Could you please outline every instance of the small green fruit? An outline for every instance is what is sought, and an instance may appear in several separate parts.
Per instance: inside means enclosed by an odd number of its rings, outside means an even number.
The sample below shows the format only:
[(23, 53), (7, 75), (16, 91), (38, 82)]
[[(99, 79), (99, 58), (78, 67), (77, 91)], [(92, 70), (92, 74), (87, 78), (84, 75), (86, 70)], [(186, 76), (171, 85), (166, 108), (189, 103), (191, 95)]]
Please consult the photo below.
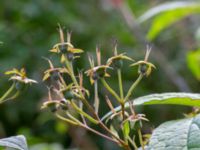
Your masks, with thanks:
[(66, 100), (67, 99), (70, 100), (74, 98), (74, 95), (72, 91), (68, 90), (64, 92), (64, 96)]

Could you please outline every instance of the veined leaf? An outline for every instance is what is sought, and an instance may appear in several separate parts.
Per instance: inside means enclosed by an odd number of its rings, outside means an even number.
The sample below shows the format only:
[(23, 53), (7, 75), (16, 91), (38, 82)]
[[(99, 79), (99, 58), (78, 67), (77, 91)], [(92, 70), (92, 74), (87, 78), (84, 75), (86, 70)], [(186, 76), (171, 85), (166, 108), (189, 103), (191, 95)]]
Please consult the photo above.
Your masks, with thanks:
[(152, 135), (148, 146), (146, 149), (149, 150), (195, 150), (199, 150), (200, 148), (200, 115), (197, 115), (196, 117), (166, 122), (162, 124), (157, 128), (154, 130)]
[(26, 139), (23, 135), (18, 135), (20, 136), (15, 136), (7, 138), (1, 139), (0, 140), (0, 147), (3, 146), (1, 147), (6, 147), (15, 149), (20, 150), (28, 150)]
[[(190, 93), (163, 93), (159, 94), (153, 94), (145, 96), (140, 97), (132, 100), (134, 106), (143, 105), (152, 105), (163, 104), (167, 105), (168, 104), (177, 105), (194, 106), (200, 107), (200, 94)], [(112, 112), (108, 112), (103, 118), (102, 116), (102, 121), (108, 117), (112, 114)], [(115, 111), (118, 111), (122, 108), (119, 106), (115, 108)], [(125, 106), (127, 108), (129, 107), (129, 103), (126, 103)]]
[(162, 31), (174, 23), (189, 15), (196, 13), (200, 13), (200, 3), (196, 1), (177, 1), (175, 2), (168, 2), (152, 8), (146, 12), (138, 19), (139, 23), (142, 23), (154, 17), (152, 24), (147, 35), (147, 39), (151, 41), (157, 37), (161, 31)]

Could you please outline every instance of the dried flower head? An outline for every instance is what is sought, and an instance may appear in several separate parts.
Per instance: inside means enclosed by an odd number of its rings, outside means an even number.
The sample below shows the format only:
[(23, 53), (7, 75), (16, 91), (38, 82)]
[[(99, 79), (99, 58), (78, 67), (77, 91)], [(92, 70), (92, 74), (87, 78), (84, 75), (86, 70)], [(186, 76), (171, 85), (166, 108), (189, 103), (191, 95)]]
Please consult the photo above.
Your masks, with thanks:
[(60, 68), (54, 68), (53, 64), (52, 63), (49, 59), (45, 58), (49, 63), (50, 68), (48, 69), (44, 72), (43, 81), (47, 80), (49, 77), (53, 77), (54, 79), (58, 79), (59, 78), (59, 74), (65, 73), (69, 73), (67, 69), (68, 68), (62, 67), (64, 68), (58, 67)]
[(61, 62), (64, 62), (66, 58), (70, 61), (72, 61), (74, 59), (80, 57), (75, 55), (77, 54), (82, 53), (83, 53), (83, 50), (82, 49), (74, 48), (74, 47), (71, 42), (71, 32), (68, 32), (67, 35), (67, 42), (65, 42), (64, 35), (63, 31), (60, 25), (59, 24), (59, 28), (60, 40), (61, 42), (54, 45), (53, 47), (54, 48), (49, 51), (51, 52), (61, 54)]
[(29, 84), (33, 83), (37, 83), (38, 82), (32, 79), (27, 78), (26, 72), (24, 68), (23, 68), (19, 70), (15, 68), (9, 71), (6, 71), (5, 74), (8, 75), (12, 75), (9, 80), (11, 80), (21, 82), (26, 84), (31, 83)]
[(137, 66), (138, 64), (139, 68), (138, 70), (139, 74), (140, 74), (148, 76), (151, 74), (152, 70), (152, 68), (156, 69), (155, 65), (149, 62), (148, 63), (148, 58), (151, 51), (151, 49), (148, 45), (147, 47), (147, 51), (146, 52), (145, 59), (141, 61), (139, 61), (135, 63), (134, 63), (130, 66)]
[(90, 82), (93, 84), (95, 80), (97, 80), (104, 77), (110, 77), (110, 76), (106, 71), (108, 68), (112, 68), (106, 65), (100, 65), (102, 66), (97, 66), (90, 69), (85, 72), (87, 75), (88, 76), (90, 77)]
[(114, 66), (112, 67), (119, 69), (117, 68), (121, 68), (123, 64), (123, 60), (135, 61), (133, 59), (125, 55), (127, 54), (125, 53), (118, 54), (117, 49), (117, 43), (115, 43), (114, 50), (114, 56), (108, 59), (107, 61), (107, 65), (110, 66)]
[(127, 53), (120, 53), (122, 54), (118, 54), (112, 57), (107, 60), (107, 65), (110, 66), (112, 65), (116, 68), (121, 68), (122, 66), (122, 60), (124, 60), (135, 61), (133, 59), (125, 55)]

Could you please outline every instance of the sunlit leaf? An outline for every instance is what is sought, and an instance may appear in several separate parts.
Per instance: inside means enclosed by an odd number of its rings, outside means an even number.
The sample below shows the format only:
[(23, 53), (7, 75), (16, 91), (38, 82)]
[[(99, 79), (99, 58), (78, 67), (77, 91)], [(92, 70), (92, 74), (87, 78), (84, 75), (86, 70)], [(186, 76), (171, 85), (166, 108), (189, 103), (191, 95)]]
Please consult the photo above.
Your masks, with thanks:
[(130, 126), (129, 121), (125, 121), (127, 122), (124, 122), (122, 129), (125, 137), (128, 138), (130, 131)]
[(180, 20), (185, 17), (195, 13), (200, 13), (200, 3), (195, 1), (176, 1), (174, 2), (168, 2), (157, 6), (153, 8), (152, 8), (143, 14), (138, 20), (141, 24), (142, 23), (152, 18), (153, 18), (152, 24), (147, 35), (147, 39), (151, 41), (157, 37), (160, 33), (162, 31), (174, 23)]
[[(169, 93), (153, 94), (145, 96), (140, 97), (132, 100), (134, 106), (143, 105), (156, 105), (160, 104), (167, 105), (171, 104), (172, 105), (178, 105), (193, 106), (200, 107), (200, 94), (190, 93), (183, 93), (179, 92), (181, 93)], [(102, 116), (102, 121), (111, 115), (112, 115), (112, 112), (108, 112), (103, 118)], [(122, 108), (119, 106), (115, 108), (115, 111), (118, 111)], [(127, 108), (129, 108), (129, 103), (126, 103), (125, 106)]]

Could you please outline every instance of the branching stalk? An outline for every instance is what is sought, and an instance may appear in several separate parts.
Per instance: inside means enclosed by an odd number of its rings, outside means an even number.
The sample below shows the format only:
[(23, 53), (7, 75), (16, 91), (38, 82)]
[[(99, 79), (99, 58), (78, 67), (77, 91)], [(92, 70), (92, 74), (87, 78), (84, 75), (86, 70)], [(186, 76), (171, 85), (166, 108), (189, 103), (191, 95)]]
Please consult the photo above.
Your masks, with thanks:
[(129, 135), (128, 138), (128, 140), (134, 148), (136, 150), (138, 150), (138, 148), (134, 140), (131, 139)]
[(124, 100), (126, 102), (128, 100), (132, 93), (135, 88), (141, 80), (143, 77), (143, 76), (141, 73), (135, 82), (134, 82), (128, 91), (128, 92)]
[(78, 123), (73, 121), (70, 119), (68, 119), (62, 116), (57, 113), (55, 113), (56, 117), (70, 124), (77, 126), (80, 125)]
[(14, 82), (11, 86), (6, 92), (0, 99), (0, 103), (4, 101), (11, 93), (14, 89), (15, 88), (15, 84)]
[(96, 124), (100, 123), (99, 122), (86, 113), (78, 107), (75, 103), (71, 101), (71, 104), (75, 110), (85, 117), (93, 123)]
[(103, 77), (101, 80), (101, 81), (105, 88), (116, 98), (119, 103), (122, 103), (122, 100), (121, 99), (117, 94), (107, 83)]
[[(62, 116), (57, 113), (55, 114), (56, 116), (57, 117), (61, 120), (73, 125), (82, 127), (100, 136), (109, 140), (118, 144), (120, 143), (116, 140), (114, 139), (113, 139), (110, 137), (95, 130), (91, 128), (84, 124), (83, 125), (80, 121), (79, 123), (70, 119), (68, 119)], [(72, 117), (74, 118), (73, 115)]]
[(17, 91), (14, 95), (1, 101), (0, 100), (0, 104), (6, 101), (15, 99), (15, 98), (19, 96), (20, 92), (21, 91)]

